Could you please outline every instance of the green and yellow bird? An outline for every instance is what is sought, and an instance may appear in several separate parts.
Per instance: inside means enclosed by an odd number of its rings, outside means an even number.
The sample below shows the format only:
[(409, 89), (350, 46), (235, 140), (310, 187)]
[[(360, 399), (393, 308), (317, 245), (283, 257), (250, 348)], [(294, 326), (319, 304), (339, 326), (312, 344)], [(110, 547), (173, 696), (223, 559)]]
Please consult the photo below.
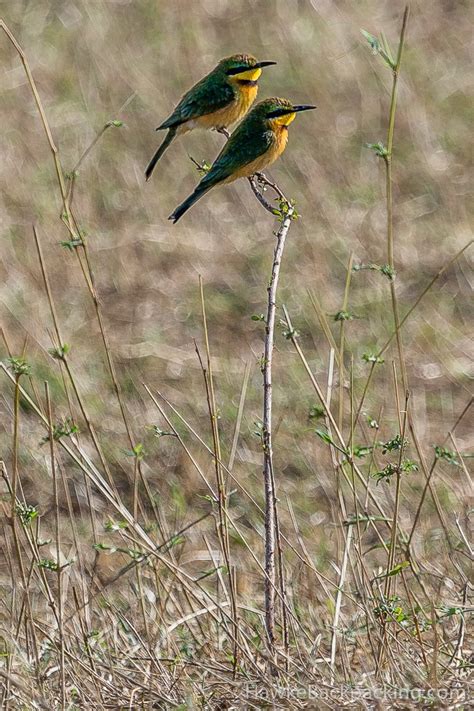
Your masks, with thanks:
[(208, 191), (217, 186), (229, 183), (241, 177), (250, 177), (256, 173), (263, 170), (275, 161), (285, 149), (288, 138), (288, 126), (296, 118), (296, 113), (317, 108), (311, 105), (294, 105), (286, 99), (278, 98), (269, 98), (258, 103), (247, 115), (232, 134), (210, 169), (197, 186), (192, 194), (170, 215), (169, 219), (176, 223), (187, 210)]
[(215, 68), (188, 91), (182, 98), (171, 115), (156, 130), (168, 129), (168, 133), (146, 168), (145, 175), (148, 182), (156, 164), (175, 137), (196, 128), (213, 129), (220, 130), (225, 129), (242, 118), (249, 110), (257, 95), (258, 89), (258, 80), (264, 67), (276, 64), (272, 61), (257, 61), (253, 56), (245, 54), (237, 54), (221, 60)]

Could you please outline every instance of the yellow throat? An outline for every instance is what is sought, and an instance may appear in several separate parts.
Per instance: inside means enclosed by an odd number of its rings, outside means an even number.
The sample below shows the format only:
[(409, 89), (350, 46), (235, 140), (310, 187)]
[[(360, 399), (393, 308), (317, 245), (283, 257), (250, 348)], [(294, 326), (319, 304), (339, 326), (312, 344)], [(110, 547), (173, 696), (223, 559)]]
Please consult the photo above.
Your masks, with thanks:
[(232, 77), (232, 80), (237, 81), (245, 80), (246, 81), (257, 81), (262, 73), (262, 68), (253, 68), (255, 69), (250, 69), (242, 72)]
[(286, 114), (282, 116), (271, 119), (271, 123), (272, 127), (283, 126), (287, 126), (294, 120), (296, 116), (296, 112)]

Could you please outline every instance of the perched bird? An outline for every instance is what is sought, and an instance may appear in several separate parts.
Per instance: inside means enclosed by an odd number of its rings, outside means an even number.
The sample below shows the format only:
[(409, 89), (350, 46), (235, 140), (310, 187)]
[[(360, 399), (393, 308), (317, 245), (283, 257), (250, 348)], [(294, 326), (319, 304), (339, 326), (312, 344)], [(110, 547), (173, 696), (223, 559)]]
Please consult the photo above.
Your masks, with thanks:
[(156, 130), (168, 129), (168, 133), (146, 168), (145, 175), (148, 182), (156, 164), (175, 137), (196, 128), (223, 130), (242, 118), (247, 112), (256, 98), (258, 87), (258, 80), (264, 67), (276, 64), (272, 61), (257, 61), (252, 55), (238, 54), (221, 60), (215, 68), (188, 91), (182, 98), (171, 115)]
[(194, 203), (215, 186), (229, 183), (241, 177), (249, 177), (264, 169), (275, 161), (285, 149), (288, 138), (288, 125), (297, 117), (295, 113), (316, 108), (310, 105), (294, 105), (286, 99), (270, 98), (260, 102), (251, 110), (233, 133), (209, 170), (189, 197), (170, 215), (169, 219), (176, 223), (180, 218)]

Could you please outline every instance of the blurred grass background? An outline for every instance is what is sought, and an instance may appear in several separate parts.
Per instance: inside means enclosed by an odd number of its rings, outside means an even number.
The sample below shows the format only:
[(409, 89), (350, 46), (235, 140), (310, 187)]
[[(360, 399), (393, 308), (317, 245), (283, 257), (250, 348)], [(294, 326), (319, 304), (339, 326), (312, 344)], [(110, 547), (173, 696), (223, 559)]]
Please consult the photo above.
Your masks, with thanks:
[[(0, 2), (1, 14), (27, 54), (65, 170), (69, 171), (108, 119), (122, 120), (124, 127), (109, 129), (82, 165), (75, 187), (75, 208), (87, 238), (107, 330), (136, 440), (145, 444), (144, 472), (169, 514), (183, 521), (206, 507), (202, 483), (173, 438), (154, 438), (150, 424), (166, 427), (143, 390), (142, 382), (162, 391), (210, 442), (203, 382), (192, 339), (202, 343), (198, 274), (203, 275), (224, 452), (228, 457), (246, 363), (252, 365), (234, 474), (261, 500), (261, 451), (254, 424), (261, 416), (261, 374), (257, 362), (263, 351), (263, 325), (250, 317), (265, 312), (266, 286), (272, 259), (274, 225), (243, 181), (208, 195), (175, 227), (166, 218), (191, 190), (199, 177), (189, 158), (211, 161), (222, 146), (222, 135), (195, 132), (175, 141), (146, 185), (143, 170), (162, 135), (154, 132), (183, 93), (222, 57), (240, 51), (279, 63), (263, 72), (258, 98), (275, 95), (319, 107), (291, 125), (288, 150), (268, 173), (296, 201), (301, 218), (292, 225), (282, 269), (280, 302), (287, 306), (309, 362), (323, 384), (326, 380), (329, 349), (307, 290), (316, 295), (338, 338), (339, 326), (332, 318), (342, 307), (347, 266), (351, 253), (355, 264), (387, 263), (383, 163), (364, 144), (385, 141), (391, 75), (361, 36), (360, 27), (377, 34), (382, 27), (395, 50), (403, 4), (385, 1), (275, 0), (73, 1)], [(68, 234), (58, 218), (61, 209), (52, 160), (20, 61), (4, 36), (0, 44), (0, 117), (2, 136), (0, 231), (0, 320), (13, 351), (18, 355), (28, 334), (27, 358), (39, 379), (49, 379), (57, 416), (68, 414), (60, 377), (49, 355), (51, 323), (30, 225), (37, 223), (65, 340), (70, 346), (74, 368), (114, 473), (127, 499), (127, 440), (107, 371), (93, 307), (73, 253), (59, 244)], [(466, 1), (413, 2), (401, 80), (395, 133), (394, 170), (396, 290), (402, 317), (434, 274), (470, 240), (472, 213), (470, 57), (472, 6)], [(427, 454), (444, 439), (469, 398), (472, 384), (472, 255), (468, 250), (438, 281), (403, 328), (413, 416)], [(333, 552), (332, 528), (337, 504), (329, 455), (307, 414), (315, 399), (291, 345), (278, 333), (275, 363), (275, 464), (280, 498), (291, 497), (303, 537), (324, 571)], [(355, 398), (360, 398), (370, 367), (361, 356), (382, 347), (393, 331), (388, 280), (376, 271), (353, 273), (348, 307), (354, 318), (346, 323), (347, 366), (353, 354)], [(25, 411), (22, 427), (22, 480), (28, 501), (46, 511), (51, 504), (50, 477), (37, 444), (43, 434), (34, 418)], [(392, 437), (396, 418), (391, 368), (396, 349), (386, 352), (384, 365), (378, 367), (363, 412), (381, 419), (380, 439)], [(440, 466), (439, 493), (449, 519), (463, 510), (461, 472)], [(2, 380), (0, 407), (0, 455), (10, 464), (12, 389)], [(411, 474), (404, 493), (402, 519), (409, 522), (423, 486), (422, 474)], [(423, 526), (434, 534), (425, 541), (424, 555), (436, 550), (438, 525), (428, 499)], [(457, 432), (458, 447), (468, 454), (474, 447), (468, 417)], [(250, 532), (255, 524), (246, 503), (238, 501), (235, 514)], [(209, 473), (209, 457), (195, 453)], [(84, 501), (80, 483), (75, 483), (78, 501)]]

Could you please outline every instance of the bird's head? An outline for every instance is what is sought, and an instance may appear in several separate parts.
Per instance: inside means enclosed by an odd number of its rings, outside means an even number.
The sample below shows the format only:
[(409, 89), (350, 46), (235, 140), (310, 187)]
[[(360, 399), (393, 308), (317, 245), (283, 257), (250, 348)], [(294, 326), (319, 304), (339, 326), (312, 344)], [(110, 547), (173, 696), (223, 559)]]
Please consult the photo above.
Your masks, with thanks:
[(275, 128), (279, 126), (287, 127), (295, 118), (298, 112), (315, 109), (316, 107), (312, 105), (295, 105), (286, 99), (278, 98), (269, 98), (260, 102), (254, 107), (253, 112), (259, 120), (263, 120), (269, 124), (270, 128)]
[(259, 61), (251, 55), (243, 54), (236, 54), (221, 60), (217, 68), (222, 71), (229, 81), (234, 82), (257, 82), (262, 72), (262, 68), (268, 66), (276, 64), (274, 61)]

